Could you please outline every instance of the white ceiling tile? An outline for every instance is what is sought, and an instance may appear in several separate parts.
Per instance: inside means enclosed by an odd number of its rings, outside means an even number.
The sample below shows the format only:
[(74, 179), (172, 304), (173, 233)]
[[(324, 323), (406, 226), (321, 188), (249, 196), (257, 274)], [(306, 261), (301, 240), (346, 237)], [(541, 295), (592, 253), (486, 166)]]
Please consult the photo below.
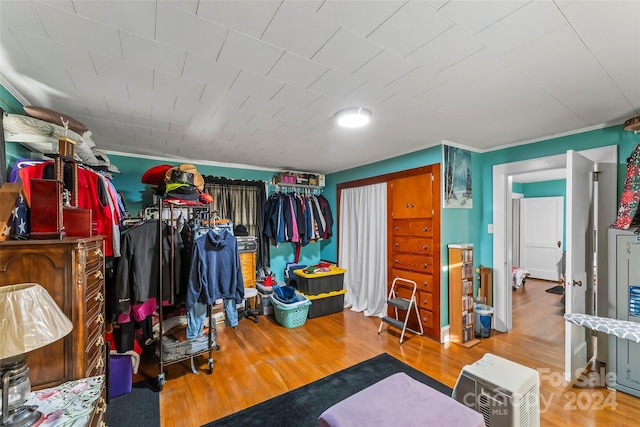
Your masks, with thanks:
[(267, 77), (302, 88), (306, 88), (328, 70), (328, 68), (317, 63), (288, 52), (285, 52), (269, 72)]
[[(215, 24), (171, 6), (165, 3), (159, 2), (157, 8), (157, 18), (155, 34), (155, 40), (162, 43), (172, 46), (184, 51), (188, 51), (200, 56), (210, 59), (216, 59), (219, 53), (228, 31), (228, 30)], [(183, 29), (189, 29), (187, 32)]]
[(152, 104), (147, 102), (139, 102), (141, 101), (134, 102), (128, 99), (123, 98), (119, 98), (107, 96), (106, 101), (108, 109), (112, 111), (116, 111), (124, 114), (128, 114), (142, 116), (150, 116), (152, 113)]
[(215, 86), (228, 89), (239, 75), (240, 69), (195, 55), (188, 53), (182, 75), (191, 79), (212, 84)]
[[(550, 91), (562, 90), (580, 87), (588, 88), (590, 80), (605, 77), (605, 72), (589, 50), (585, 47), (582, 41), (569, 26), (564, 26), (524, 46), (505, 55), (503, 59), (508, 61), (511, 65), (536, 83)], [(533, 61), (535, 55), (546, 57), (544, 61)], [(575, 67), (581, 71), (576, 74)]]
[(20, 39), (20, 43), (34, 63), (40, 64), (44, 67), (52, 69), (71, 69), (86, 72), (95, 72), (92, 59), (88, 50), (82, 49), (75, 49), (73, 46), (54, 41), (48, 38), (38, 36), (31, 34), (14, 32)]
[(2, 73), (8, 76), (13, 75), (13, 85), (25, 96), (33, 97), (36, 99), (60, 96), (66, 96), (70, 97), (78, 93), (67, 71), (63, 68), (48, 68), (39, 63), (35, 63), (29, 59), (18, 58), (14, 57), (11, 61), (3, 62), (2, 67)]
[(111, 1), (86, 1), (74, 1), (74, 6), (78, 14), (89, 18), (95, 21), (104, 23), (113, 27), (119, 29), (138, 35), (142, 37), (151, 39), (155, 36), (156, 22), (156, 1), (119, 1), (115, 3)]
[(463, 87), (477, 96), (491, 99), (495, 102), (505, 107), (520, 102), (521, 99), (525, 99), (533, 93), (544, 90), (539, 85), (528, 78), (518, 71), (511, 67), (509, 67), (495, 71), (489, 74), (485, 74), (482, 78), (474, 80)]
[(382, 48), (363, 38), (343, 28), (338, 31), (311, 59), (332, 68), (336, 69), (349, 74), (359, 68), (368, 61), (381, 52)]
[(368, 37), (368, 39), (391, 51), (396, 53), (404, 57), (435, 37), (453, 25), (449, 20), (445, 18), (430, 6), (422, 2), (409, 1), (372, 33)]
[(496, 54), (501, 55), (519, 47), (560, 27), (567, 24), (566, 21), (553, 2), (549, 1), (533, 1), (522, 7), (476, 34), (476, 38), (483, 43)]
[(164, 2), (174, 7), (179, 8), (189, 13), (196, 14), (201, 2), (198, 0), (161, 0)]
[(118, 80), (140, 86), (145, 86), (149, 88), (153, 88), (153, 69), (149, 68), (130, 62), (94, 53), (92, 54), (96, 70), (99, 77), (114, 80)]
[(283, 121), (269, 117), (258, 115), (254, 115), (247, 124), (250, 126), (254, 126), (258, 129), (270, 130), (272, 131), (280, 127), (283, 123)]
[(357, 88), (345, 97), (345, 101), (351, 102), (355, 105), (361, 107), (371, 108), (389, 98), (396, 93), (387, 88), (383, 88), (371, 83), (367, 83)]
[(448, 4), (451, 0), (423, 0), (432, 7), (437, 10), (440, 10), (444, 5)]
[(151, 117), (156, 120), (164, 120), (171, 123), (172, 129), (170, 130), (174, 131), (175, 126), (180, 125), (188, 125), (194, 115), (184, 110), (177, 110), (161, 105), (152, 105)]
[(444, 80), (433, 73), (421, 67), (417, 68), (386, 86), (386, 88), (402, 95), (408, 98), (411, 98), (425, 91), (444, 83)]
[(522, 1), (516, 0), (502, 1), (498, 0), (486, 1), (460, 0), (450, 1), (438, 10), (467, 33), (473, 35), (525, 5), (529, 2), (528, 0)]
[(123, 113), (106, 110), (101, 109), (96, 107), (88, 107), (91, 116), (99, 118), (102, 120), (106, 120), (114, 122), (114, 126), (117, 128), (121, 126), (133, 125), (133, 120), (131, 115)]
[(169, 131), (169, 125), (166, 121), (156, 120), (146, 117), (132, 115), (133, 124), (145, 128), (164, 130)]
[(436, 75), (456, 85), (465, 85), (475, 80), (483, 77), (484, 75), (493, 73), (507, 67), (507, 62), (495, 55), (487, 49), (483, 49), (443, 70), (435, 74)]
[(334, 98), (340, 99), (342, 98), (363, 84), (364, 82), (349, 75), (335, 70), (330, 70), (312, 84), (309, 89), (319, 93), (321, 93)]
[(562, 10), (565, 15), (572, 22), (572, 27), (603, 66), (614, 78), (623, 80), (635, 78), (639, 81), (640, 71), (640, 2), (636, 1), (576, 1), (566, 5)]
[(268, 24), (275, 14), (281, 2), (282, 1), (261, 0), (257, 1), (200, 1), (197, 11), (198, 16), (239, 32), (248, 35), (257, 39), (261, 38)]
[(318, 14), (339, 25), (363, 37), (366, 37), (397, 11), (405, 3), (400, 1), (359, 0), (361, 1), (325, 1), (318, 11)]
[(186, 51), (180, 50), (155, 41), (140, 37), (131, 33), (120, 31), (122, 44), (123, 56), (125, 60), (150, 68), (159, 69), (173, 74), (180, 75), (183, 69), (186, 55)]
[(183, 98), (197, 100), (201, 98), (205, 87), (205, 83), (196, 81), (191, 79), (174, 75), (157, 70), (154, 73), (154, 89), (171, 94), (179, 94), (178, 97)]
[(274, 117), (285, 105), (276, 102), (260, 99), (261, 98), (248, 97), (238, 108), (239, 110), (249, 112), (251, 113), (269, 117)]
[(331, 23), (320, 16), (305, 8), (293, 3), (283, 2), (264, 34), (262, 40), (283, 48), (299, 55), (305, 58), (310, 58), (336, 33), (339, 28), (336, 24)]
[(304, 108), (316, 99), (321, 96), (319, 93), (308, 90), (302, 89), (290, 85), (286, 85), (269, 100), (282, 104), (290, 105), (295, 107)]
[(72, 80), (80, 92), (85, 91), (91, 91), (95, 94), (125, 98), (129, 97), (126, 83), (120, 81), (101, 78), (95, 74), (80, 72), (81, 71), (70, 70), (69, 72)]
[[(276, 114), (275, 118), (287, 122), (293, 122), (299, 124), (303, 124), (307, 122), (317, 114), (317, 112), (307, 109), (298, 108), (294, 107), (285, 107)], [(287, 124), (282, 126), (288, 126)]]
[(117, 29), (99, 22), (40, 3), (34, 3), (34, 4), (50, 38), (65, 44), (72, 45), (78, 48), (89, 50), (117, 58), (121, 58), (121, 53), (119, 37)]
[(475, 40), (458, 27), (452, 27), (409, 55), (408, 59), (420, 65), (424, 68), (435, 73), (444, 69), (482, 49), (484, 46)]
[(263, 98), (266, 99), (270, 99), (283, 85), (283, 83), (245, 71), (242, 71), (231, 86), (232, 91)]
[[(592, 80), (588, 90), (579, 89), (571, 92), (567, 92), (560, 95), (553, 94), (557, 99), (573, 111), (581, 118), (591, 125), (596, 125), (609, 122), (613, 122), (620, 119), (616, 106), (622, 105), (627, 101), (619, 89), (609, 79), (603, 79), (598, 82)], [(629, 103), (629, 111), (634, 107)], [(598, 102), (593, 102), (594, 98)]]
[(385, 86), (405, 75), (417, 68), (417, 65), (387, 50), (383, 50), (380, 54), (373, 58), (352, 74), (356, 78), (375, 83), (381, 86)]
[(177, 95), (148, 88), (141, 86), (130, 85), (128, 89), (129, 91), (129, 97), (133, 102), (148, 103), (153, 106), (162, 106), (165, 108), (173, 108), (176, 104), (176, 99)]
[(47, 38), (48, 35), (38, 14), (32, 2), (28, 1), (0, 1), (0, 33), (2, 36), (2, 45), (5, 41), (4, 38), (10, 31), (19, 30), (23, 32), (27, 32)]
[(308, 130), (308, 126), (301, 124), (303, 122), (291, 121), (286, 121), (283, 125), (278, 128), (278, 131), (290, 136), (298, 136), (304, 134)]
[(262, 41), (234, 31), (230, 31), (218, 58), (220, 62), (246, 70), (260, 75), (264, 75), (271, 69), (283, 52), (283, 50)]

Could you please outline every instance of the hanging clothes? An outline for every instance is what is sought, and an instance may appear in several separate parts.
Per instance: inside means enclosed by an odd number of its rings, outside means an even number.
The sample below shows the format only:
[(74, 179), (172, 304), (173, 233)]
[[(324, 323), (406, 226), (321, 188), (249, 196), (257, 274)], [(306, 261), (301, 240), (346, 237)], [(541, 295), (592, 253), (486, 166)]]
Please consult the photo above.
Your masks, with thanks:
[[(217, 299), (231, 300), (233, 305), (242, 303), (244, 299), (244, 283), (240, 261), (237, 239), (228, 229), (213, 229), (194, 241), (193, 252), (186, 297), (187, 319), (187, 328), (189, 332), (201, 330), (199, 325), (204, 322), (205, 311), (202, 307), (208, 304), (214, 304)], [(237, 317), (234, 324), (228, 326), (237, 326)]]
[(325, 239), (332, 236), (333, 219), (329, 202), (323, 195), (301, 195), (295, 192), (290, 193), (274, 192), (267, 200), (264, 211), (265, 235), (275, 247), (281, 242), (291, 242), (305, 247), (309, 242)]
[[(151, 298), (157, 298), (157, 289), (159, 281), (158, 238), (159, 225), (157, 220), (150, 220), (132, 227), (123, 235), (121, 243), (121, 258), (118, 265), (116, 276), (116, 296), (115, 306), (116, 314), (128, 314), (132, 305), (144, 303)], [(163, 284), (162, 295), (170, 296), (171, 273), (173, 270), (175, 280), (179, 281), (181, 260), (180, 255), (183, 246), (181, 237), (175, 228), (163, 222), (162, 260)], [(171, 266), (171, 241), (172, 237), (174, 242), (174, 267)]]
[(611, 227), (619, 229), (627, 229), (633, 226), (640, 226), (640, 142), (627, 160), (627, 172), (618, 210), (617, 218)]

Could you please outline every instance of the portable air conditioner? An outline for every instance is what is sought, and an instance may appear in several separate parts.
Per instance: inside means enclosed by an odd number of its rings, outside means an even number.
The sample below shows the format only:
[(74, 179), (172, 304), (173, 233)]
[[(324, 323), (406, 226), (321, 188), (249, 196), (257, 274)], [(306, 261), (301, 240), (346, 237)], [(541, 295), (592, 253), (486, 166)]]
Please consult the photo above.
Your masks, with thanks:
[(539, 375), (537, 371), (487, 352), (481, 359), (470, 365), (466, 365), (461, 371), (453, 391), (453, 398), (483, 415), (487, 427), (538, 427), (540, 423)]

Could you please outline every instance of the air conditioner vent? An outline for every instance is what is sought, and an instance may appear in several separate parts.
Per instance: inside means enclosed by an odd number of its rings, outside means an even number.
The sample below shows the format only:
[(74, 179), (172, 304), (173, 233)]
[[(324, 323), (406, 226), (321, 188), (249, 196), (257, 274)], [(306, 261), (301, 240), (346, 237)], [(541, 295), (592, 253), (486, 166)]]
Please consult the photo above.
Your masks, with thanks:
[(473, 364), (463, 367), (453, 392), (453, 398), (482, 414), (487, 427), (539, 427), (540, 423), (539, 398), (539, 377), (537, 371), (491, 354), (486, 354), (483, 358)]

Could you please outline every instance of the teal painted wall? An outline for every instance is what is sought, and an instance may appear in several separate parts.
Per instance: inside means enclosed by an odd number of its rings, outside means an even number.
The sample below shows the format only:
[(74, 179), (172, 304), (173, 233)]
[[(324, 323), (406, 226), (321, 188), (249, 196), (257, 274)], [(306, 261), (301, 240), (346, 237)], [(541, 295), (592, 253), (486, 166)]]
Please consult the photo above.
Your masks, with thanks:
[[(481, 221), (482, 181), (481, 154), (471, 152), (473, 193), (473, 209), (441, 209), (441, 317), (440, 321), (443, 326), (449, 324), (448, 295), (447, 245), (451, 243), (473, 243), (477, 248), (480, 244), (480, 234), (479, 229)], [(442, 163), (442, 146), (436, 146), (413, 153), (396, 157), (391, 159), (327, 175), (326, 179), (327, 187), (324, 194), (330, 202), (332, 206), (336, 206), (336, 188), (338, 184), (438, 163)], [(322, 249), (321, 254), (323, 259), (336, 261), (337, 257), (337, 241), (335, 237), (321, 242)]]
[(521, 184), (522, 188), (521, 194), (522, 192), (525, 198), (546, 197), (555, 197), (559, 196), (563, 197), (563, 226), (562, 247), (564, 252), (566, 244), (566, 182), (565, 178), (560, 180), (552, 180), (540, 182)]
[(632, 132), (624, 131), (621, 125), (609, 127), (546, 140), (505, 149), (482, 153), (482, 179), (483, 185), (482, 204), (480, 261), (485, 266), (493, 266), (493, 235), (487, 232), (488, 225), (493, 223), (492, 205), (493, 201), (492, 186), (492, 169), (494, 165), (502, 164), (548, 156), (562, 154), (569, 150), (577, 151), (613, 145), (618, 145), (618, 200), (621, 192), (626, 172), (626, 160), (638, 143), (640, 138)]

